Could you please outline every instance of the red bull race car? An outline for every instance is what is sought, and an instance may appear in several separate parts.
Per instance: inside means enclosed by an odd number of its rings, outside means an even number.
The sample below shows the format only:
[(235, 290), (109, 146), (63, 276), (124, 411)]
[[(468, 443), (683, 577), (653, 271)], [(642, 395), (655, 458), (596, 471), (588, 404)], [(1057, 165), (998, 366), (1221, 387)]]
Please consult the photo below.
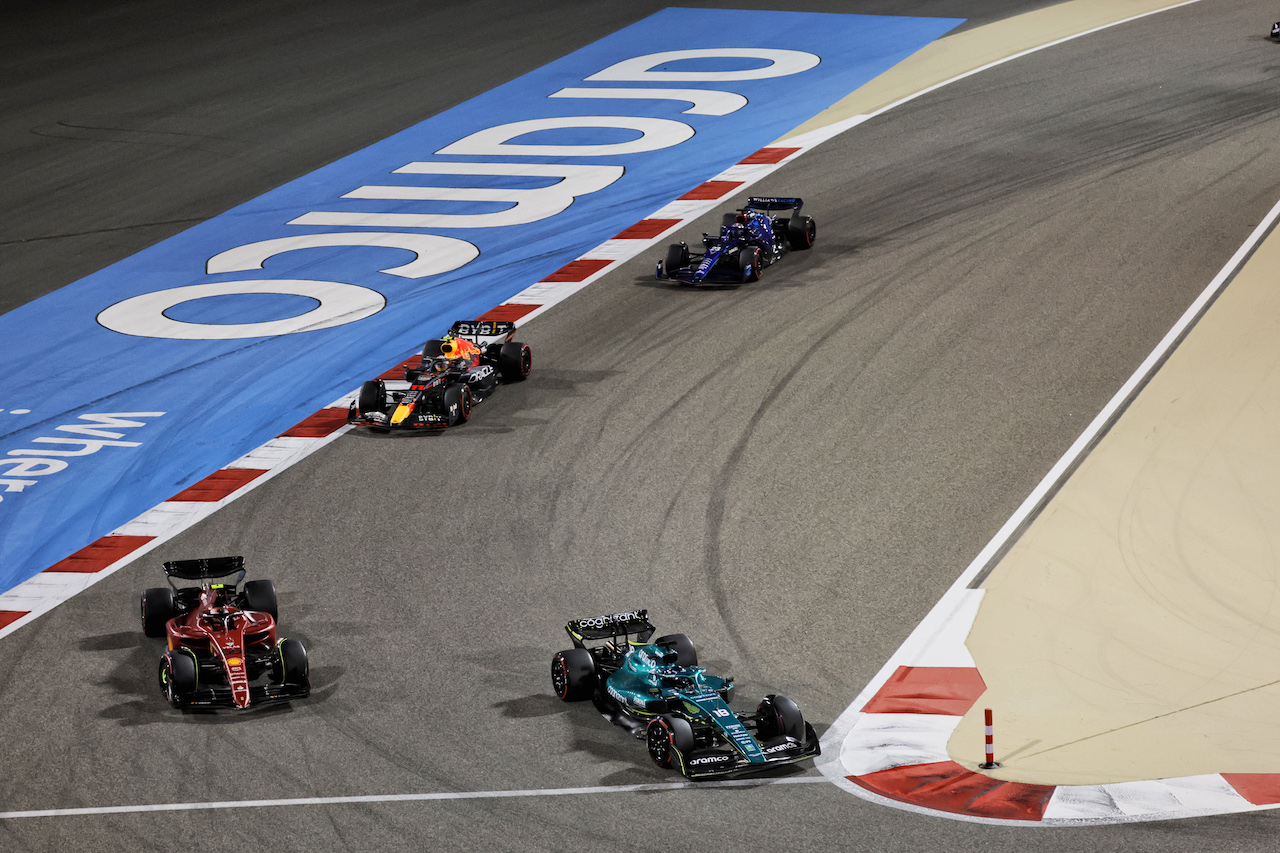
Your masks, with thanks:
[[(168, 647), (159, 664), (159, 688), (172, 707), (180, 709), (249, 708), (304, 698), (310, 694), (309, 664), (306, 649), (298, 639), (277, 639), (276, 622), (278, 608), (276, 590), (270, 580), (257, 580), (242, 584), (245, 574), (243, 556), (165, 562), (163, 567), (170, 586), (147, 589), (141, 598), (141, 619), (145, 637), (167, 637)], [(177, 586), (174, 579), (198, 582), (194, 585)]]
[[(656, 268), (656, 279), (677, 281), (684, 284), (739, 283), (758, 281), (764, 268), (780, 260), (788, 251), (810, 249), (816, 240), (816, 225), (811, 217), (800, 215), (804, 200), (797, 198), (749, 197), (745, 208), (724, 215), (719, 237), (703, 233), (703, 252), (695, 253), (684, 242), (672, 244)], [(787, 212), (785, 216), (774, 213)]]
[(651, 639), (656, 630), (644, 609), (570, 621), (565, 627), (574, 646), (553, 656), (550, 683), (556, 695), (566, 703), (590, 699), (604, 717), (646, 741), (651, 760), (659, 767), (676, 769), (690, 780), (758, 771), (820, 755), (819, 737), (792, 700), (776, 693), (763, 697), (753, 714), (739, 714), (728, 706), (734, 691), (733, 679), (710, 675), (699, 665), (695, 646), (685, 634), (674, 634)]
[(512, 340), (516, 329), (514, 323), (497, 321), (457, 321), (443, 338), (427, 341), (422, 350), (420, 365), (406, 368), (404, 381), (374, 379), (363, 383), (357, 399), (349, 408), (347, 422), (381, 431), (447, 428), (468, 421), (473, 407), (489, 397), (500, 384), (523, 381), (530, 373), (532, 362), (531, 350), (527, 345)]

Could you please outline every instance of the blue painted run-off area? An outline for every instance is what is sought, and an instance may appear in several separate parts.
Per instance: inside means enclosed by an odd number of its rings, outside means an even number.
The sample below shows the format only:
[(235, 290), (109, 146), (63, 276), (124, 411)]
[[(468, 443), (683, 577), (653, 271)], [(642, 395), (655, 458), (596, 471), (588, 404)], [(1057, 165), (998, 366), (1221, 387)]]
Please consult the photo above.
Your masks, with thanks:
[[(19, 583), (261, 444), (408, 354), (455, 319), (476, 317), (792, 129), (958, 24), (958, 20), (699, 9), (669, 9), (0, 317), (0, 527), (0, 591)], [(179, 340), (115, 332), (96, 321), (103, 310), (141, 294), (213, 282), (298, 280), (355, 285), (386, 298), (381, 311), (327, 328), (273, 336)], [(540, 188), (559, 177), (394, 172), (411, 163), (571, 164), (613, 167), (617, 179), (544, 219), (499, 227), (418, 227), (411, 224), (350, 224), (350, 214), (483, 214), (512, 208), (509, 201), (385, 198), (341, 198), (363, 187)], [(343, 232), (435, 234), (472, 244), (480, 254), (452, 271), (414, 278), (380, 272), (415, 260), (403, 247), (308, 248), (275, 254), (258, 270), (208, 273), (209, 259), (241, 246), (271, 239)], [(632, 127), (562, 127), (510, 138), (494, 153), (441, 152), (448, 146), (487, 128), (528, 120), (579, 116), (622, 116), (649, 119), (664, 147), (631, 153), (543, 153), (526, 146), (617, 145), (650, 138)], [(183, 300), (155, 313), (200, 330), (303, 316), (321, 303), (306, 295), (249, 293)], [(737, 57), (682, 59), (651, 65), (639, 79), (586, 79), (624, 60), (654, 53), (711, 48), (764, 49), (815, 54), (821, 61), (793, 74), (753, 79), (689, 80), (693, 73), (766, 69), (772, 60)], [(691, 111), (690, 101), (669, 98), (549, 97), (564, 88), (697, 89), (743, 95), (747, 103), (723, 115)], [(133, 418), (143, 426), (102, 427), (96, 432), (58, 430), (59, 426), (94, 424), (78, 419), (86, 413), (157, 413)], [(316, 211), (348, 216), (343, 225), (287, 224)], [(686, 78), (672, 83), (649, 72), (665, 72)], [(144, 322), (145, 305), (125, 320)], [(674, 142), (682, 125), (693, 132)]]

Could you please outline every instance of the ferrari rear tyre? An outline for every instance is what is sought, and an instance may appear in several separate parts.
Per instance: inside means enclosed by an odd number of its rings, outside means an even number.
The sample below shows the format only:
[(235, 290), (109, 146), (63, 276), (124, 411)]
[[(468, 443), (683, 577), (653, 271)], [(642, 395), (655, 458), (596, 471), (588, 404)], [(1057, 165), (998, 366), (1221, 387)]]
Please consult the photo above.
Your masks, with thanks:
[(278, 598), (273, 582), (269, 580), (254, 580), (246, 583), (243, 590), (243, 597), (247, 610), (269, 613), (273, 619), (278, 619)]
[(365, 415), (375, 412), (384, 412), (386, 405), (385, 383), (378, 379), (365, 381), (361, 387), (357, 404), (360, 414)]
[(757, 707), (758, 729), (758, 739), (763, 740), (784, 735), (791, 737), (801, 742), (805, 741), (805, 722), (800, 710), (794, 701), (783, 695), (771, 695), (766, 696)]
[(816, 239), (816, 224), (811, 217), (792, 216), (788, 222), (787, 229), (787, 236), (788, 244), (792, 250), (805, 250), (812, 247)]
[(146, 590), (141, 597), (141, 619), (144, 636), (153, 638), (166, 636), (166, 623), (178, 613), (172, 589), (167, 588), (151, 588)]
[(309, 688), (309, 661), (305, 646), (298, 640), (290, 638), (280, 641), (278, 648), (279, 656), (278, 681), (289, 686)]
[(679, 765), (682, 756), (692, 750), (695, 744), (691, 726), (687, 720), (670, 714), (665, 714), (649, 722), (646, 731), (646, 742), (651, 759), (658, 767), (669, 768)]
[(521, 381), (527, 378), (531, 370), (532, 360), (531, 349), (525, 344), (515, 341), (504, 343), (500, 348), (498, 358), (498, 368), (504, 382), (511, 383)]
[(698, 665), (698, 658), (695, 646), (687, 635), (680, 633), (660, 637), (652, 642), (658, 645), (668, 647), (677, 652), (678, 657), (676, 665), (682, 667), (690, 667)]
[(173, 708), (182, 708), (198, 686), (198, 673), (196, 663), (191, 654), (181, 650), (174, 650), (165, 653), (161, 659), (158, 672), (161, 691)]
[(683, 243), (669, 245), (664, 262), (664, 270), (669, 277), (674, 270), (686, 267), (689, 263), (690, 254), (687, 244)]
[(551, 678), (553, 690), (561, 700), (569, 702), (580, 701), (591, 698), (595, 693), (598, 683), (594, 659), (586, 649), (575, 648), (557, 653), (553, 658), (551, 669)]
[(740, 250), (738, 256), (739, 269), (743, 282), (751, 282), (760, 281), (763, 254), (758, 247), (750, 246)]
[(470, 387), (464, 384), (450, 387), (444, 393), (443, 398), (444, 414), (449, 417), (448, 425), (452, 426), (463, 423), (469, 420), (473, 403), (473, 397)]

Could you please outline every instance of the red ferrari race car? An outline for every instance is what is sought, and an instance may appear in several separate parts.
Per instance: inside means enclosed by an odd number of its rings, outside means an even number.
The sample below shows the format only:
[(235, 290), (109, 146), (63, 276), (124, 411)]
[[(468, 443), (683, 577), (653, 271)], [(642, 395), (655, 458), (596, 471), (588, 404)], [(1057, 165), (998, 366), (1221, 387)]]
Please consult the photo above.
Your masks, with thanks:
[(357, 400), (349, 409), (347, 422), (383, 431), (409, 429), (440, 429), (467, 422), (473, 407), (493, 393), (499, 384), (523, 381), (529, 374), (532, 362), (531, 349), (525, 344), (512, 341), (516, 328), (513, 323), (497, 321), (457, 321), (444, 338), (427, 341), (421, 352), (421, 366), (407, 368), (404, 382), (375, 379), (363, 383)]
[[(276, 639), (277, 594), (270, 580), (243, 581), (245, 573), (243, 556), (165, 562), (163, 567), (170, 586), (145, 590), (141, 600), (142, 627), (146, 637), (168, 637), (168, 649), (159, 664), (159, 688), (172, 706), (179, 709), (246, 708), (304, 698), (310, 694), (309, 666), (306, 649), (298, 639)], [(174, 579), (198, 581), (198, 586), (177, 586)]]

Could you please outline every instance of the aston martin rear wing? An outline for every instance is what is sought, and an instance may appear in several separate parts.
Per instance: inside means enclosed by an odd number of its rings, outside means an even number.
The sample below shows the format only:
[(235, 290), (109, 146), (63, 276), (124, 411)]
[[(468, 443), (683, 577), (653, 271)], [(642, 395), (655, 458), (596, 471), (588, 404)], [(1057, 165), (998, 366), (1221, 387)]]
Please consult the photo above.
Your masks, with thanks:
[(610, 640), (615, 643), (625, 638), (629, 642), (642, 645), (647, 642), (657, 628), (647, 619), (647, 609), (617, 613), (569, 621), (566, 626), (566, 630), (577, 646), (588, 641)]
[(744, 210), (748, 208), (755, 210), (794, 210), (798, 212), (803, 206), (803, 199), (791, 197), (748, 197)]

